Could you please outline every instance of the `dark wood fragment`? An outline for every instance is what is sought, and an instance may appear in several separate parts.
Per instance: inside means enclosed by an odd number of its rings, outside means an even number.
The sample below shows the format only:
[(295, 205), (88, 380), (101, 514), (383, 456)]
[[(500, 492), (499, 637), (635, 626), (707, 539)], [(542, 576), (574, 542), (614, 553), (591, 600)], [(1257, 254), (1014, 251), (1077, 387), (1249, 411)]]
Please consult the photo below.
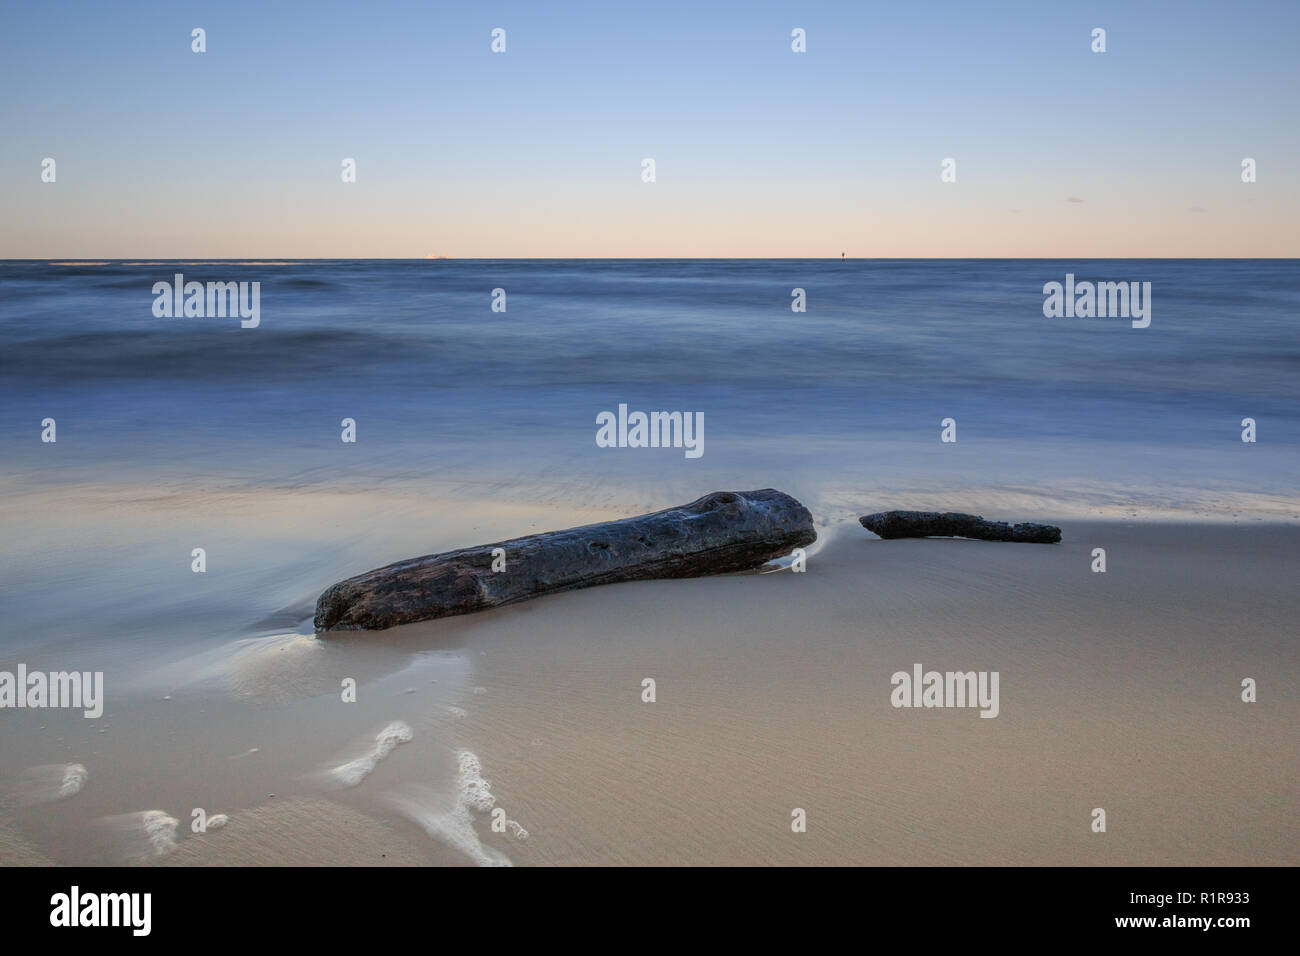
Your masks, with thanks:
[[(316, 631), (374, 629), (494, 608), (556, 592), (622, 581), (702, 576), (752, 569), (816, 540), (811, 514), (799, 501), (773, 488), (752, 491), (711, 493), (689, 504), (632, 518), (535, 535), (397, 562), (332, 585), (319, 596), (314, 619)], [(504, 550), (505, 571), (492, 571), (495, 548)]]
[(980, 516), (961, 513), (894, 510), (862, 516), (858, 519), (864, 527), (885, 539), (943, 536), (965, 537), (984, 540), (1035, 543), (1058, 543), (1061, 539), (1061, 531), (1058, 527), (1035, 523), (1019, 523), (1012, 525), (1005, 522), (989, 521)]

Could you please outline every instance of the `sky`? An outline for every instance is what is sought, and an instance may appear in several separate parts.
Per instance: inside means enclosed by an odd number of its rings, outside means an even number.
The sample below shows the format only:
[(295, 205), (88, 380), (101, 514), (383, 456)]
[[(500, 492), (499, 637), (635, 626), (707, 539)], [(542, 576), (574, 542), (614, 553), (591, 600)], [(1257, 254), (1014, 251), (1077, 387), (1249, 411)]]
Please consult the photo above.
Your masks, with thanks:
[[(0, 258), (836, 257), (1295, 257), (1300, 251), (1300, 8), (1297, 2), (802, 2), (288, 2), (0, 2)], [(192, 29), (206, 31), (206, 53), (192, 52)], [(1106, 53), (1092, 52), (1094, 28), (1106, 30)], [(1256, 182), (1242, 183), (1244, 158), (1255, 159)], [(955, 160), (956, 182), (942, 182), (943, 160)], [(490, 49), (495, 28), (505, 30), (505, 53)], [(356, 182), (342, 182), (342, 162), (356, 162)], [(805, 31), (806, 53), (791, 50), (795, 28)], [(54, 159), (55, 182), (42, 181), (45, 159)], [(655, 162), (655, 182), (642, 181), (646, 158)]]

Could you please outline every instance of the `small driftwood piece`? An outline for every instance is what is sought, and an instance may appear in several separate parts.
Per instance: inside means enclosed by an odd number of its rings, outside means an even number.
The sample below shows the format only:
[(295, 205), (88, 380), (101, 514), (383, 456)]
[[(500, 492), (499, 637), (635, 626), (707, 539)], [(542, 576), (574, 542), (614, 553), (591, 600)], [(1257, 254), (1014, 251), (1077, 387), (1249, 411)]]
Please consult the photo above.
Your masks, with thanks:
[(325, 590), (318, 599), (314, 620), (316, 631), (375, 629), (489, 609), (561, 591), (631, 580), (692, 577), (753, 569), (817, 539), (811, 514), (799, 501), (773, 488), (741, 492), (714, 492), (686, 505), (642, 516), (535, 535), (395, 563), (337, 583)]
[(1034, 543), (1058, 543), (1061, 539), (1061, 531), (1058, 527), (1035, 523), (1020, 523), (1013, 525), (1003, 522), (989, 521), (980, 516), (961, 513), (909, 511), (896, 510), (862, 516), (858, 519), (864, 527), (885, 539), (943, 536), (974, 538), (983, 540)]

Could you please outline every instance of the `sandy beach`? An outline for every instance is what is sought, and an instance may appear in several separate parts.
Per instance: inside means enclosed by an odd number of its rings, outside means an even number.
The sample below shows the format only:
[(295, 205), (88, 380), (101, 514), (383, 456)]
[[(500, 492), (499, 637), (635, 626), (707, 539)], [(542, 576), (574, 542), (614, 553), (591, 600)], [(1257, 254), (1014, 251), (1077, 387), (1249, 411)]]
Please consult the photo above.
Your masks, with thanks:
[[(755, 870), (770, 895), (779, 876), (877, 876), (867, 908), (818, 895), (879, 938), (1020, 941), (1273, 935), (1288, 922), (1281, 879), (1300, 862), (1300, 181), (1296, 171), (1299, 3), (804, 4), (266, 3), (162, 3), (0, 4), (0, 209), (0, 874), (14, 877), (4, 914), (19, 933), (236, 945), (373, 945), (383, 932), (428, 930), (441, 869), (531, 867), (609, 883), (615, 922), (633, 898), (607, 869)], [(346, 902), (325, 915), (288, 915), (284, 889), (336, 869)]]
[[(935, 507), (937, 500), (864, 494), (855, 509), (843, 487), (804, 493), (820, 532), (805, 571), (621, 584), (562, 594), (494, 611), (374, 632), (312, 636), (312, 587), (391, 558), (631, 514), (622, 507), (557, 508), (555, 495), (498, 492), (498, 501), (390, 488), (381, 496), (334, 488), (244, 491), (187, 489), (182, 499), (210, 523), (209, 540), (242, 540), (238, 571), (196, 585), (184, 565), (169, 584), (186, 627), (152, 615), (132, 642), (81, 640), (75, 666), (105, 670), (109, 698), (102, 719), (55, 711), (10, 711), (0, 769), (0, 862), (202, 864), (962, 864), (1297, 864), (1297, 770), (1296, 559), (1300, 527), (1280, 516), (1287, 502), (1246, 502), (1233, 520), (1170, 512), (1061, 515), (1052, 501), (969, 492), (961, 506), (999, 518), (1058, 521), (1065, 535), (1059, 546), (944, 539), (883, 541), (858, 526), (853, 515), (892, 506)], [(154, 490), (80, 486), (31, 489), (10, 498), (9, 528), (36, 506), (54, 525), (10, 541), (11, 579), (38, 548), (55, 561), (54, 541), (107, 542), (133, 528), (139, 544), (74, 603), (96, 602), (160, 550), (177, 549), (167, 518), (181, 499)], [(915, 709), (891, 706), (891, 675), (920, 663), (926, 670), (999, 672), (1001, 700), (994, 720), (971, 708)], [(258, 533), (283, 544), (292, 525), (311, 561), (259, 549)], [(49, 645), (0, 663), (52, 667), (67, 656)], [(84, 767), (85, 780), (72, 795), (52, 796), (66, 766)], [(223, 827), (193, 832), (194, 809), (228, 817)], [(263, 608), (235, 606), (261, 574)], [(1258, 703), (1241, 701), (1242, 678), (1258, 681)], [(308, 528), (342, 547), (307, 548)], [(636, 504), (656, 508), (680, 502), (646, 493)], [(1107, 572), (1090, 571), (1096, 547), (1106, 548)], [(1107, 811), (1107, 832), (1090, 830), (1095, 807)], [(794, 809), (806, 811), (807, 832), (791, 832)], [(355, 679), (356, 703), (343, 703), (340, 684)], [(644, 679), (655, 680), (655, 702), (641, 700)]]

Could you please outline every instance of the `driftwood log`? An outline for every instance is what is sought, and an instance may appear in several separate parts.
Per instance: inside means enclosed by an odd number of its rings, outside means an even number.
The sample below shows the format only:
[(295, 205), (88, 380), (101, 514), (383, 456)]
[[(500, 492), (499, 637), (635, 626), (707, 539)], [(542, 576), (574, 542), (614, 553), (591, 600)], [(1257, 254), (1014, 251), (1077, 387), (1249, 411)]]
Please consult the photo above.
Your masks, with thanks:
[(1034, 523), (1020, 523), (1013, 525), (1002, 522), (989, 521), (980, 516), (961, 513), (943, 512), (901, 511), (897, 510), (861, 516), (858, 521), (867, 529), (886, 539), (938, 536), (953, 536), (986, 540), (1034, 543), (1058, 543), (1061, 539), (1061, 531), (1059, 527)]
[(314, 620), (316, 631), (376, 629), (498, 607), (552, 593), (609, 583), (644, 579), (693, 577), (752, 569), (817, 539), (810, 512), (794, 498), (772, 489), (741, 492), (714, 492), (689, 504), (642, 516), (519, 538), (395, 563), (337, 583), (323, 592), (317, 602)]

